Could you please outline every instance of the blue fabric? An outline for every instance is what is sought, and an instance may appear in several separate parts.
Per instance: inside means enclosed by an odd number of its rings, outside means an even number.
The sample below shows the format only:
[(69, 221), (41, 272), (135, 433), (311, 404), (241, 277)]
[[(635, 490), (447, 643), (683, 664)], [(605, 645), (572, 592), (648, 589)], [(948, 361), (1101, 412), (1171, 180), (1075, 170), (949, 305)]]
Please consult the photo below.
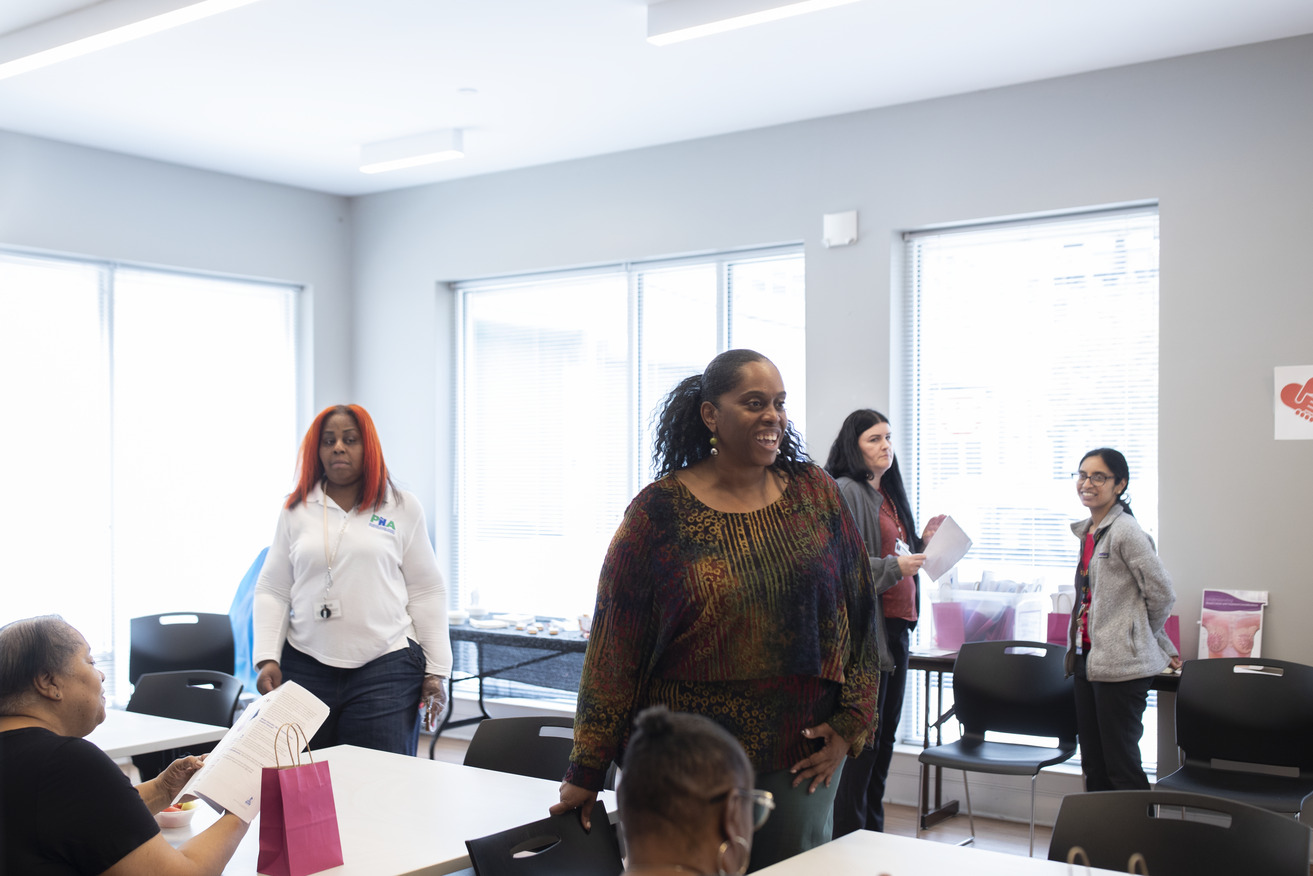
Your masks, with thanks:
[(256, 690), (257, 672), (252, 662), (253, 650), (253, 600), (256, 584), (269, 549), (265, 547), (260, 552), (239, 584), (229, 611), (234, 640), (235, 667), (234, 674), (242, 683), (245, 689), (252, 692)]

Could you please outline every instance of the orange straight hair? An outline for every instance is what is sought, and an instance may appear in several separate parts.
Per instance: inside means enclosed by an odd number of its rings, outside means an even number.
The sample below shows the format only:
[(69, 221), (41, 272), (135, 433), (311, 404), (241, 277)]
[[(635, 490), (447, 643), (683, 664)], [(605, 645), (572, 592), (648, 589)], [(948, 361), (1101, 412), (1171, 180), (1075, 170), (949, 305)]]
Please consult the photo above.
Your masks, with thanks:
[(347, 414), (354, 419), (361, 433), (363, 454), (364, 483), (360, 503), (378, 508), (386, 499), (390, 481), (376, 430), (370, 415), (362, 406), (352, 404), (329, 406), (316, 416), (304, 437), (299, 451), (297, 483), (284, 506), (289, 509), (305, 501), (311, 488), (323, 481), (325, 474), (319, 451), (321, 437), (325, 421), (334, 414)]

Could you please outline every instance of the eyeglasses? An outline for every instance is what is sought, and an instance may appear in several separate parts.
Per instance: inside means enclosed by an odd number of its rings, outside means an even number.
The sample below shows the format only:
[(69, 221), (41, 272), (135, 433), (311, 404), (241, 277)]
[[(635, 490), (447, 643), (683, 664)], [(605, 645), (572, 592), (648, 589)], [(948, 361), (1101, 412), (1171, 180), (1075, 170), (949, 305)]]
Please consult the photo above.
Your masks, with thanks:
[(751, 800), (752, 804), (753, 830), (759, 830), (765, 823), (776, 806), (772, 792), (759, 789), (750, 789), (734, 788), (725, 791), (707, 800), (708, 803), (717, 803), (726, 799), (732, 793), (738, 793)]
[(1086, 481), (1090, 481), (1097, 486), (1101, 486), (1113, 479), (1112, 476), (1104, 473), (1099, 473), (1087, 474), (1083, 472), (1076, 472), (1070, 476), (1079, 484)]

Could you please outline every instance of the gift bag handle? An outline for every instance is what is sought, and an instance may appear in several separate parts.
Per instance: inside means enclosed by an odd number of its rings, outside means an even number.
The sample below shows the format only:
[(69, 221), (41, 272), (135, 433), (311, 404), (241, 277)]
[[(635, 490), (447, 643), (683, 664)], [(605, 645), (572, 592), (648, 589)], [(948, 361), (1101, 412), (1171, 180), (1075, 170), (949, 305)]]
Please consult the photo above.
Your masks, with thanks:
[[(284, 769), (280, 761), (279, 741), (284, 741), (289, 755), (288, 769), (300, 765), (300, 753), (303, 748), (306, 752), (310, 763), (314, 763), (312, 751), (309, 746), (309, 742), (298, 723), (284, 723), (277, 728), (274, 738), (275, 768)], [(298, 744), (293, 748), (294, 741)]]

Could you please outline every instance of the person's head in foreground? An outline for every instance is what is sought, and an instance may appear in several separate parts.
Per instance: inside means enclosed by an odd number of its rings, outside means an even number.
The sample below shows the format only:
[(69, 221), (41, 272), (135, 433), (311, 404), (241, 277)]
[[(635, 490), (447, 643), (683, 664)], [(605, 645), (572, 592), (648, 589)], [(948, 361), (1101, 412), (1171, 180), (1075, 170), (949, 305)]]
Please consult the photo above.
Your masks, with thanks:
[(0, 717), (30, 716), (61, 736), (84, 737), (105, 720), (104, 674), (96, 668), (86, 641), (80, 633), (60, 617), (50, 615), (16, 621), (0, 628)]
[(658, 705), (639, 714), (625, 754), (617, 798), (627, 857), (627, 873), (658, 874), (663, 873), (744, 874), (748, 866), (753, 832), (764, 823), (774, 804), (769, 792), (754, 790), (754, 770), (737, 741), (725, 730), (704, 716), (674, 712)]
[(171, 803), (203, 761), (194, 755), (177, 759), (158, 776), (134, 788), (116, 763), (84, 738), (106, 719), (103, 673), (98, 669), (86, 639), (61, 617), (50, 615), (14, 621), (0, 628), (0, 814), (0, 873), (103, 874), (107, 876), (160, 876), (220, 874), (248, 826), (230, 813), (176, 849), (164, 838), (153, 816)]

